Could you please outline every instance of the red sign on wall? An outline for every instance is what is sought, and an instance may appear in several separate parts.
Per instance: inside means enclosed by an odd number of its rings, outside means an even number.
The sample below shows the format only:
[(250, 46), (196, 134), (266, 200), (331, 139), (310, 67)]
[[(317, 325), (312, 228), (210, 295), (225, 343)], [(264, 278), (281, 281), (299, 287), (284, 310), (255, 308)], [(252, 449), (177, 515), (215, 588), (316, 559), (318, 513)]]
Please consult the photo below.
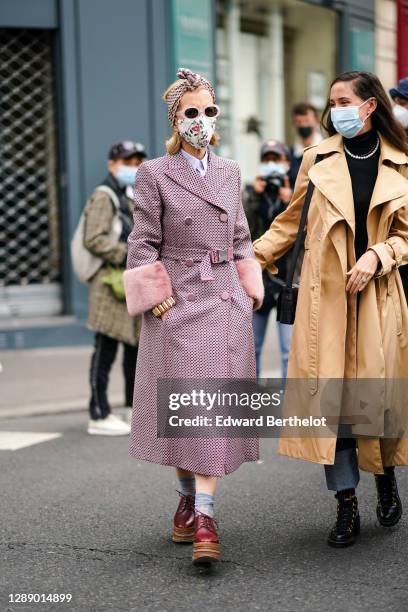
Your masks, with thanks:
[(408, 77), (408, 0), (397, 0), (397, 63), (398, 79)]

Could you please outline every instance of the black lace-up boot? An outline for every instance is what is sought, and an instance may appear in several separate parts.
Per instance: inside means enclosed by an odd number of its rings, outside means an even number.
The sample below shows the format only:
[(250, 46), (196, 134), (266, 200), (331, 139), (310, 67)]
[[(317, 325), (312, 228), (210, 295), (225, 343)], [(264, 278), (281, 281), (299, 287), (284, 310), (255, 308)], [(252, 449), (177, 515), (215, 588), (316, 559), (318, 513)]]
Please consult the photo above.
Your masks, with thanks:
[(346, 547), (354, 544), (356, 537), (360, 532), (360, 518), (358, 508), (358, 503), (354, 488), (337, 492), (335, 496), (337, 500), (337, 513), (336, 522), (329, 534), (327, 542), (330, 546), (340, 548)]
[(375, 474), (375, 479), (377, 491), (377, 497), (378, 501), (376, 510), (378, 519), (381, 525), (388, 527), (396, 525), (399, 521), (402, 515), (402, 506), (398, 491), (394, 468), (395, 467), (387, 467), (384, 474), (382, 475)]

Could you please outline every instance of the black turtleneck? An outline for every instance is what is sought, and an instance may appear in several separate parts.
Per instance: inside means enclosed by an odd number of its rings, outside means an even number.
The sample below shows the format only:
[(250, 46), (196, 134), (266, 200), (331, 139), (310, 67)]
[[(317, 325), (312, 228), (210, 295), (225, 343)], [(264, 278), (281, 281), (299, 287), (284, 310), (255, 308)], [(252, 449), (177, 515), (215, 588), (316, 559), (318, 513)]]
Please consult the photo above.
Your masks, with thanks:
[[(352, 157), (345, 152), (352, 184), (355, 213), (355, 248), (356, 262), (366, 250), (368, 241), (366, 220), (372, 195), (378, 172), (378, 165), (380, 153), (380, 147), (378, 147), (376, 153), (367, 159), (356, 159)], [(355, 155), (365, 155), (369, 153), (374, 149), (378, 139), (377, 133), (373, 128), (367, 132), (350, 139), (344, 139), (345, 146)]]

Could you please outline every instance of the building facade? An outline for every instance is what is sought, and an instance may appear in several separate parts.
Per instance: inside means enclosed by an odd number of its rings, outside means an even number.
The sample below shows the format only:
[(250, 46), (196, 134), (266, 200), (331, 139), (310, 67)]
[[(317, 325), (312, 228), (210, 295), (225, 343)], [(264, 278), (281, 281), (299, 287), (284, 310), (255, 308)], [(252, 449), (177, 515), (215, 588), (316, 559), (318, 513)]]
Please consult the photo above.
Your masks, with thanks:
[(143, 142), (151, 156), (160, 155), (167, 128), (160, 97), (169, 78), (169, 17), (165, 0), (89, 0), (1, 0), (0, 9), (0, 247), (0, 349), (90, 342), (91, 335), (84, 326), (87, 310), (87, 287), (75, 280), (70, 263), (70, 241), (87, 197), (105, 175), (107, 152), (111, 143), (122, 138), (131, 138)]
[(329, 84), (338, 72), (348, 69), (375, 70), (375, 8), (372, 0), (353, 0), (349, 2), (330, 1), (272, 0), (220, 0), (217, 4), (216, 53), (217, 83), (223, 114), (220, 118), (221, 134), (221, 154), (239, 160), (244, 181), (250, 181), (258, 169), (260, 143), (270, 137), (292, 144), (295, 135), (292, 129), (290, 110), (296, 102), (311, 102), (320, 113), (325, 106)]
[(287, 112), (293, 102), (309, 99), (320, 109), (324, 102), (328, 84), (337, 71), (352, 68), (375, 70), (375, 0), (369, 0), (161, 0), (1, 0), (0, 11), (0, 349), (7, 349), (85, 343), (91, 342), (91, 335), (84, 325), (87, 313), (87, 287), (75, 280), (70, 263), (69, 243), (88, 195), (106, 173), (106, 155), (112, 141), (128, 137), (145, 143), (150, 157), (162, 154), (169, 130), (161, 94), (175, 75), (175, 66), (188, 66), (214, 79), (223, 113), (219, 123), (222, 137), (221, 154), (239, 159), (246, 179), (255, 169), (259, 145), (264, 137), (277, 137), (290, 141), (292, 136)]
[(408, 76), (408, 0), (396, 0), (397, 8), (397, 68), (398, 80)]
[(395, 86), (397, 79), (397, 66), (398, 62), (397, 53), (397, 4), (396, 0), (376, 0), (376, 73), (379, 77), (387, 89)]

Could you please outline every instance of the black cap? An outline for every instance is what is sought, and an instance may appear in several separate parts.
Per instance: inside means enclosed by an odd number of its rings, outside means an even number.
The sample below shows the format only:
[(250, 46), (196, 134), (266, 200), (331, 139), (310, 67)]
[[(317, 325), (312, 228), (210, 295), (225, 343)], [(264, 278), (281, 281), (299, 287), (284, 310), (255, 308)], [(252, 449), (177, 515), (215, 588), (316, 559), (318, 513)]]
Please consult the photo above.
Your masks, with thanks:
[(147, 157), (147, 153), (143, 144), (129, 140), (123, 140), (113, 144), (109, 150), (108, 159), (112, 160), (121, 159), (127, 159), (136, 156), (143, 157)]

